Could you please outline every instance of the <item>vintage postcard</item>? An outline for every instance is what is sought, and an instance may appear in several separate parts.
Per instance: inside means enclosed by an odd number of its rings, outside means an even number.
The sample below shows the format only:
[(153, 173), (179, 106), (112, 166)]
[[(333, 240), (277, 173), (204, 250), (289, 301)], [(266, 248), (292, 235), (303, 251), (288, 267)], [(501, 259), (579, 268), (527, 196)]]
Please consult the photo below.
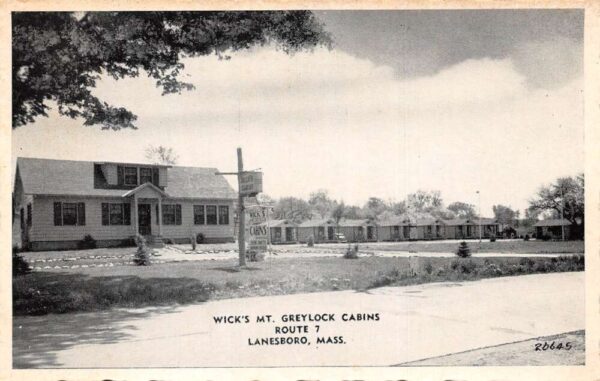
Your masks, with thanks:
[(599, 9), (594, 2), (246, 3), (68, 3), (12, 2), (2, 4), (3, 78), (2, 121), (2, 221), (3, 379), (408, 379), (559, 379), (594, 380), (600, 378), (599, 355), (598, 277)]

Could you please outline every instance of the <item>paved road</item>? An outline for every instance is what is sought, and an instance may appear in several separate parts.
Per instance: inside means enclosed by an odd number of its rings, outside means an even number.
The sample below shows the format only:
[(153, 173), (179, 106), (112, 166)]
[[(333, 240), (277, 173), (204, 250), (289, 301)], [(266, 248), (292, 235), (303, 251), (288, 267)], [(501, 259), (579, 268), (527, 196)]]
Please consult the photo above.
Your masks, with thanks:
[[(584, 272), (497, 278), (474, 282), (430, 284), (406, 287), (387, 287), (364, 292), (348, 291), (224, 300), (183, 307), (112, 311), (101, 313), (87, 313), (14, 318), (14, 367), (155, 367), (373, 365), (391, 365), (483, 347), (576, 330), (584, 329)], [(248, 339), (279, 337), (307, 337), (311, 345), (248, 345)], [(283, 314), (334, 314), (335, 322), (283, 323)], [(213, 317), (223, 315), (249, 315), (251, 323), (215, 324)], [(308, 326), (309, 333), (277, 335), (274, 327)], [(341, 321), (344, 314), (378, 314), (378, 321)], [(316, 337), (342, 336), (345, 344), (317, 344)], [(270, 314), (276, 320), (275, 324), (255, 322), (257, 314)]]

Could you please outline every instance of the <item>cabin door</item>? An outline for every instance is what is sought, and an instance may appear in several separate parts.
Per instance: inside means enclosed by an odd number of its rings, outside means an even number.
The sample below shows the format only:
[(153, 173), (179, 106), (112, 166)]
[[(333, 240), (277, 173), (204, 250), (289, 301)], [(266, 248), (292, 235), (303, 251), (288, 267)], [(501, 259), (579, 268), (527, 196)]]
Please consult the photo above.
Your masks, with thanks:
[(294, 241), (293, 232), (293, 228), (290, 227), (286, 227), (285, 230), (285, 238), (287, 242), (289, 242)]
[(330, 226), (329, 228), (328, 226), (328, 240), (334, 240), (335, 238), (334, 229), (335, 228)]
[(151, 234), (151, 204), (138, 204), (138, 216), (139, 234), (145, 236)]

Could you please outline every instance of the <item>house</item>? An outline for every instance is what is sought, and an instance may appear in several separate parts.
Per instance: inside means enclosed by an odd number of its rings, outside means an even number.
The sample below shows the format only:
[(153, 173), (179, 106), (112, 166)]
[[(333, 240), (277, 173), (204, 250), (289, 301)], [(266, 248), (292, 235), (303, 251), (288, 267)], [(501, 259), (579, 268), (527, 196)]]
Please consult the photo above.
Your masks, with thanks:
[(488, 238), (497, 236), (499, 229), (499, 224), (497, 220), (491, 218), (471, 219), (458, 219), (444, 220), (445, 228), (444, 238), (449, 239), (475, 239), (480, 237), (479, 230), (481, 226), (481, 236), (483, 238)]
[(93, 236), (99, 247), (118, 246), (130, 241), (138, 233), (159, 243), (165, 238), (177, 243), (189, 242), (191, 235), (200, 233), (206, 242), (234, 242), (233, 204), (236, 194), (224, 177), (216, 174), (217, 169), (113, 162), (101, 162), (18, 158), (14, 186), (14, 196), (20, 218), (21, 246), (34, 250), (73, 249), (87, 235)]
[(413, 237), (410, 239), (417, 239), (421, 240), (426, 239), (440, 239), (444, 238), (445, 234), (445, 224), (443, 220), (432, 218), (422, 218), (415, 221), (414, 228), (415, 232), (413, 233)]
[(344, 234), (345, 238), (350, 242), (376, 241), (378, 240), (377, 233), (377, 226), (372, 220), (368, 219), (344, 219), (340, 221), (339, 226), (338, 232)]
[(332, 219), (314, 219), (305, 221), (298, 225), (297, 230), (298, 241), (303, 243), (308, 242), (310, 236), (312, 236), (315, 242), (336, 242), (337, 223)]
[(293, 221), (287, 220), (269, 220), (270, 235), (270, 239), (273, 244), (293, 243), (297, 242), (298, 238), (297, 229), (297, 225)]
[(563, 228), (564, 230), (564, 238), (568, 240), (571, 236), (572, 223), (565, 219), (548, 219), (539, 221), (534, 225), (536, 235), (536, 239), (541, 239), (545, 238), (557, 240), (558, 239), (562, 239), (563, 235)]
[(379, 240), (384, 241), (394, 241), (407, 240), (411, 237), (409, 236), (410, 230), (410, 220), (405, 216), (395, 216), (378, 223), (378, 229), (377, 229)]

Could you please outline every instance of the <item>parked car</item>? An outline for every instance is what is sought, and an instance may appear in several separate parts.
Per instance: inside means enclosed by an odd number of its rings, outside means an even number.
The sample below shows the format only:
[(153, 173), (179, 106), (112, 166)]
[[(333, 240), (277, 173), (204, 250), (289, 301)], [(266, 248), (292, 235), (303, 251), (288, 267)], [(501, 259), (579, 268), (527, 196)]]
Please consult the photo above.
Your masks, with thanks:
[(336, 233), (335, 236), (336, 241), (339, 243), (345, 243), (348, 241), (343, 233)]

